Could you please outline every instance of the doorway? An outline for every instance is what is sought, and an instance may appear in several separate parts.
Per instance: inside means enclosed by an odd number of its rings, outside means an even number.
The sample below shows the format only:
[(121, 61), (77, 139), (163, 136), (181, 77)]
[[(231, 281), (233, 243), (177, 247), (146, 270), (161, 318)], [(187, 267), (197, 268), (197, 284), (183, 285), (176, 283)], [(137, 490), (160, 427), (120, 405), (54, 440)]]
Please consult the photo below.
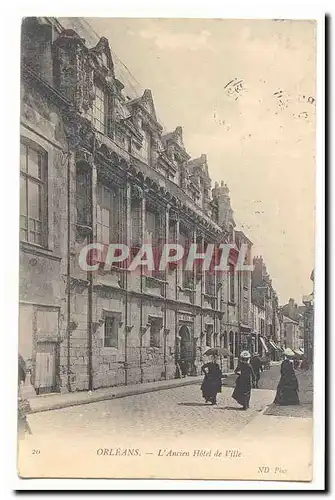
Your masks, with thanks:
[(57, 342), (38, 342), (36, 350), (36, 359), (35, 378), (34, 385), (37, 394), (41, 394), (57, 392), (56, 370), (57, 350)]
[(179, 363), (182, 375), (184, 377), (189, 374), (192, 366), (193, 360), (193, 348), (194, 348), (189, 328), (185, 325), (182, 325), (179, 331), (180, 342), (180, 346)]

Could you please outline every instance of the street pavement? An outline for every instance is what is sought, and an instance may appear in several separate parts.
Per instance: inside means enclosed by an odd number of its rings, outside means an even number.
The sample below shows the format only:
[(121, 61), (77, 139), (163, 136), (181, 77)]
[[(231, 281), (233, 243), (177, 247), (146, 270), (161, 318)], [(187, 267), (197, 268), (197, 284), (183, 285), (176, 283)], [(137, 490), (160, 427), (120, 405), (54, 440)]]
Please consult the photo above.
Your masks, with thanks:
[[(287, 480), (291, 477), (307, 480), (310, 476), (312, 432), (312, 420), (308, 418), (288, 418), (290, 414), (278, 416), (266, 413), (272, 406), (279, 377), (279, 365), (274, 365), (262, 375), (261, 388), (252, 390), (250, 408), (244, 412), (231, 397), (236, 376), (226, 378), (216, 406), (205, 404), (200, 391), (200, 384), (184, 386), (32, 414), (27, 416), (33, 434), (21, 442), (19, 453), (21, 460), (20, 472), (23, 477), (50, 476), (50, 471), (57, 476), (67, 475), (71, 469), (72, 477), (162, 477), (201, 478), (230, 478), (257, 479), (260, 466), (270, 467), (270, 472), (263, 479)], [(221, 451), (223, 463), (212, 457), (211, 468), (200, 472), (198, 465), (207, 463), (191, 458), (195, 449), (203, 449), (203, 453)], [(114, 453), (137, 448), (140, 459), (133, 456), (127, 462), (117, 457), (107, 456), (103, 461), (99, 453)], [(160, 453), (166, 453), (170, 449), (192, 454), (187, 462), (179, 456), (168, 462), (160, 461)], [(296, 451), (292, 456), (286, 452), (293, 446)], [(283, 465), (286, 472), (275, 472)], [(32, 456), (32, 450), (37, 450), (38, 456)], [(233, 461), (241, 455), (241, 462)]]
[[(300, 406), (277, 406), (273, 404), (266, 409), (264, 413), (266, 415), (280, 416), (295, 417), (312, 418), (313, 413), (313, 374), (312, 370), (302, 370), (298, 368), (295, 371), (299, 385), (299, 394)], [(280, 378), (280, 363), (272, 363), (270, 370), (266, 370), (262, 372), (259, 384), (260, 389), (272, 390), (276, 391), (277, 386)], [(236, 377), (232, 375), (225, 379), (223, 383), (225, 387), (234, 387)]]
[(90, 435), (101, 435), (113, 438), (122, 436), (126, 438), (136, 435), (137, 437), (154, 439), (163, 435), (167, 437), (192, 436), (200, 433), (207, 429), (213, 434), (220, 436), (227, 432), (231, 433), (242, 428), (257, 414), (273, 401), (273, 390), (253, 390), (249, 411), (241, 411), (239, 406), (231, 397), (232, 389), (223, 387), (222, 392), (218, 397), (218, 403), (216, 407), (205, 403), (202, 397), (199, 385), (186, 386), (116, 399), (29, 415), (29, 422), (33, 433), (65, 435), (76, 433), (84, 436), (88, 431)]
[[(88, 430), (90, 434), (129, 437), (135, 434), (146, 439), (148, 435), (151, 439), (162, 435), (176, 437), (183, 435), (194, 435), (202, 432), (207, 428), (221, 436), (227, 432), (231, 433), (240, 430), (258, 414), (265, 410), (271, 412), (276, 387), (280, 377), (280, 365), (276, 364), (269, 370), (263, 371), (258, 389), (253, 389), (251, 398), (250, 409), (246, 411), (241, 411), (239, 406), (231, 397), (236, 378), (233, 374), (223, 381), (222, 393), (218, 397), (218, 406), (212, 406), (205, 403), (202, 397), (199, 385), (192, 385), (125, 397), (118, 399), (109, 400), (35, 414), (29, 415), (29, 421), (32, 431), (36, 430), (39, 435), (54, 433), (58, 435), (75, 433), (84, 435)], [(292, 411), (292, 406), (278, 409), (280, 415), (290, 415)], [(307, 378), (306, 372), (296, 373), (302, 387), (302, 381)], [(305, 392), (301, 391), (300, 396), (304, 405), (306, 398)], [(304, 412), (300, 416), (306, 416)]]

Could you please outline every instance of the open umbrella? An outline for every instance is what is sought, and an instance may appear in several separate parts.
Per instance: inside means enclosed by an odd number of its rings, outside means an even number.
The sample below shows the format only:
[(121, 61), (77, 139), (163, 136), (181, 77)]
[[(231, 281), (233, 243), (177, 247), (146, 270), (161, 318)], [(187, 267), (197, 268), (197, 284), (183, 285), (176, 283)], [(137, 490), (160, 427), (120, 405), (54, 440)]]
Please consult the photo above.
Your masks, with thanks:
[(205, 352), (204, 353), (205, 356), (221, 356), (232, 356), (232, 354), (227, 348), (223, 348), (219, 347), (221, 348), (210, 348)]

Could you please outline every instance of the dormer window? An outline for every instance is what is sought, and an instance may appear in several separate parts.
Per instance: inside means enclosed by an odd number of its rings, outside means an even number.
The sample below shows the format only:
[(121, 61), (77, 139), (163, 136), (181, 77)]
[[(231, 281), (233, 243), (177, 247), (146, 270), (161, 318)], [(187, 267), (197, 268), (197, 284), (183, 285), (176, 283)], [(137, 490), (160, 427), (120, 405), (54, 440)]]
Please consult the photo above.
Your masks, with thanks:
[(92, 118), (92, 124), (95, 129), (102, 133), (106, 133), (106, 97), (105, 92), (102, 86), (95, 84), (94, 88), (94, 92), (95, 98), (93, 102), (91, 120)]
[(145, 131), (142, 148), (143, 154), (143, 158), (148, 165), (151, 165), (152, 155), (152, 136), (150, 132), (149, 131)]
[(108, 59), (106, 53), (102, 53), (100, 56), (100, 59), (103, 65), (107, 68), (108, 68)]

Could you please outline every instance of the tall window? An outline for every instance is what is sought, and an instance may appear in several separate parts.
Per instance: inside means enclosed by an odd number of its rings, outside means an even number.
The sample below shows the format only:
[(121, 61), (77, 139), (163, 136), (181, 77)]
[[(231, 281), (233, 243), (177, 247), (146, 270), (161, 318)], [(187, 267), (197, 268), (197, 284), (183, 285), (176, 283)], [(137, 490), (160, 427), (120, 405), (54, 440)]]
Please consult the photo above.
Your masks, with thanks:
[(207, 328), (206, 333), (206, 346), (211, 347), (212, 347), (213, 328), (210, 324)]
[(120, 200), (119, 191), (116, 189), (112, 189), (101, 184), (98, 184), (97, 197), (97, 238), (98, 242), (107, 245), (112, 242), (117, 243), (119, 242), (120, 230)]
[(92, 123), (95, 128), (101, 133), (105, 133), (106, 115), (106, 96), (104, 91), (101, 86), (95, 85), (94, 90), (95, 98), (93, 102), (92, 113)]
[(249, 320), (249, 304), (248, 297), (243, 297), (243, 322), (246, 324), (248, 324)]
[(47, 188), (46, 184), (47, 176), (47, 155), (40, 150), (24, 143), (21, 143), (20, 158), (20, 239), (32, 243), (40, 245), (46, 245), (47, 199)]
[[(220, 348), (228, 348), (228, 343), (227, 332), (225, 332), (220, 334)], [(227, 357), (225, 354), (224, 357)]]
[(88, 167), (78, 164), (76, 170), (76, 197), (77, 219), (77, 224), (91, 226), (91, 173)]
[(157, 319), (158, 320), (153, 320), (151, 321), (150, 330), (150, 347), (160, 347), (160, 336), (162, 325), (162, 324), (161, 320)]
[(187, 231), (187, 229), (181, 226), (180, 229), (179, 239), (178, 243), (182, 245), (184, 249), (184, 257), (182, 275), (182, 286), (185, 288), (194, 289), (194, 269), (190, 270), (185, 269), (187, 262), (189, 247), (192, 241), (190, 236)]
[(235, 302), (235, 267), (233, 264), (229, 264), (229, 301), (233, 303)]
[(142, 225), (141, 216), (142, 212), (141, 205), (141, 200), (137, 198), (132, 198), (131, 203), (131, 219), (130, 223), (131, 225), (131, 244), (134, 248), (140, 246), (141, 242), (141, 229)]
[(149, 244), (154, 244), (157, 242), (158, 236), (158, 215), (153, 211), (147, 210), (145, 214), (145, 242)]
[(118, 328), (116, 318), (113, 316), (106, 316), (105, 318), (104, 329), (104, 347), (109, 347), (118, 348)]
[(152, 271), (146, 270), (146, 275), (154, 277), (160, 279), (164, 279), (164, 271), (160, 271), (159, 268), (161, 253), (161, 247), (162, 225), (161, 214), (155, 211), (153, 207), (148, 207), (145, 214), (145, 233), (144, 238), (146, 244), (151, 244), (152, 249), (153, 253), (154, 263), (154, 270)]
[(142, 147), (143, 159), (149, 164), (147, 165), (151, 165), (152, 153), (152, 139), (151, 132), (149, 131), (145, 131), (143, 141)]
[(209, 295), (214, 296), (215, 294), (215, 276), (214, 271), (207, 270), (209, 271), (205, 271), (205, 293)]
[(235, 357), (239, 357), (239, 346), (240, 348), (239, 343), (239, 334), (237, 333), (235, 333), (235, 337), (234, 341), (235, 339), (234, 345), (235, 343)]

